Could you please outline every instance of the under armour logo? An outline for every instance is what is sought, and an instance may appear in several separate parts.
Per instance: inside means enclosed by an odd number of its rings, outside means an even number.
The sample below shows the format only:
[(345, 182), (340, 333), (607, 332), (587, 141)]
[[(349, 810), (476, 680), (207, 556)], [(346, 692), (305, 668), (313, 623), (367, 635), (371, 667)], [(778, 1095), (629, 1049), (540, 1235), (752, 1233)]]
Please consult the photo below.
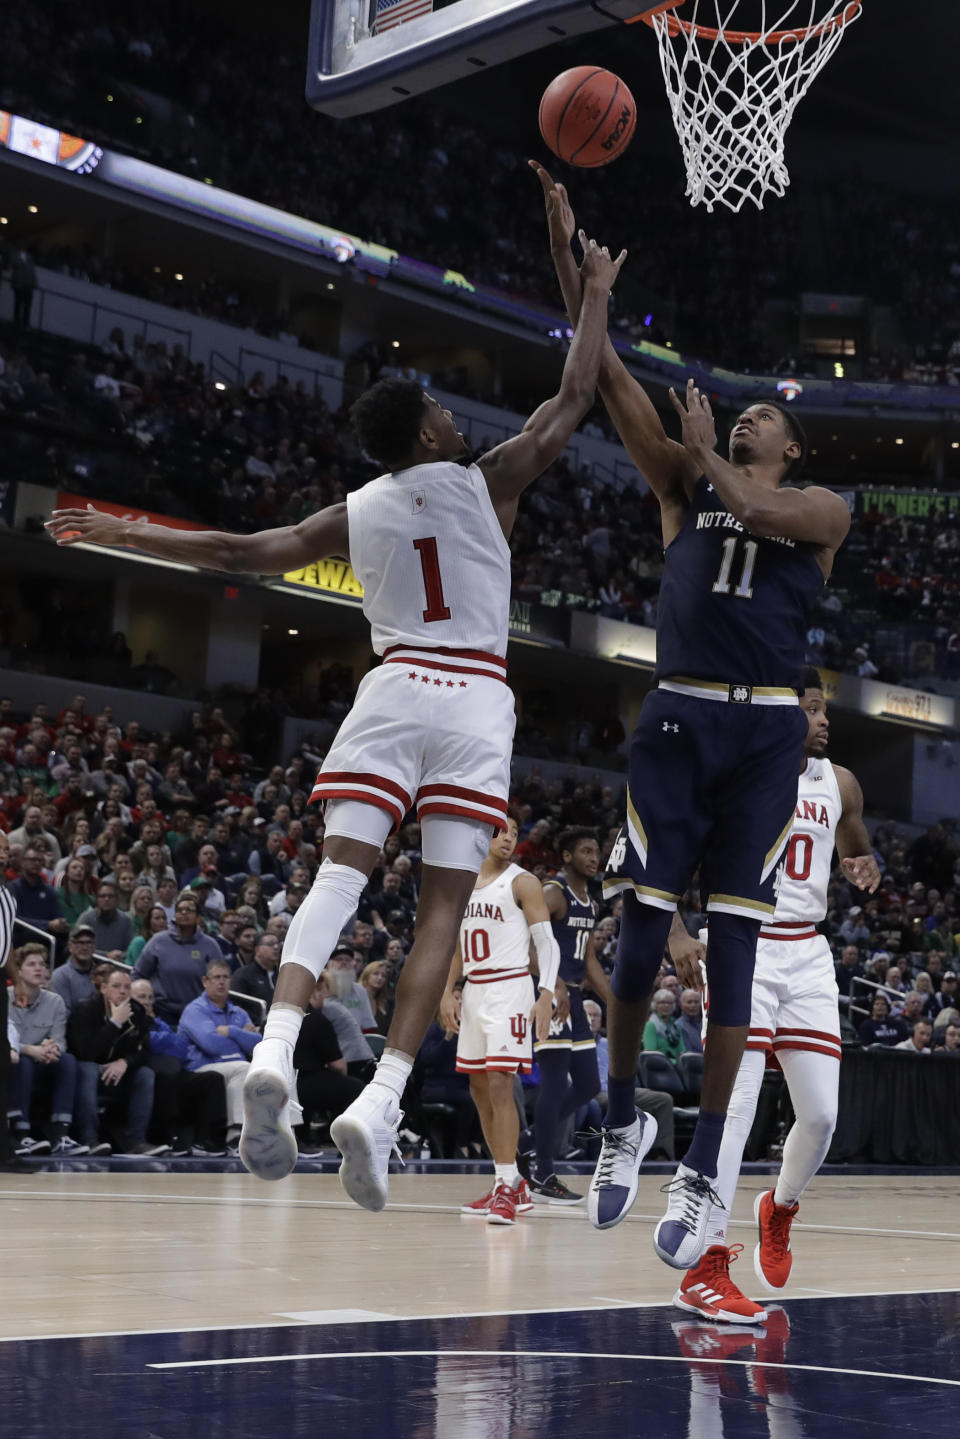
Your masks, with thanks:
[(679, 723), (671, 723), (664, 720), (662, 727), (663, 732), (668, 732), (679, 733)]

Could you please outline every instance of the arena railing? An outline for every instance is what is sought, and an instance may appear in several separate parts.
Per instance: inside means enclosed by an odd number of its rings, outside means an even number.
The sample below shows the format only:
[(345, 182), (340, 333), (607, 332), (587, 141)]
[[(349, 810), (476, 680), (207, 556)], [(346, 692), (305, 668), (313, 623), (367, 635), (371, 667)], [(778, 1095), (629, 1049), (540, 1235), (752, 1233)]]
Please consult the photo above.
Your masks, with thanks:
[(54, 966), (56, 939), (44, 930), (31, 924), (17, 916), (13, 922), (14, 933), (18, 928), (28, 932), (28, 936), (43, 942), (47, 946), (49, 953), (49, 967), (52, 973)]

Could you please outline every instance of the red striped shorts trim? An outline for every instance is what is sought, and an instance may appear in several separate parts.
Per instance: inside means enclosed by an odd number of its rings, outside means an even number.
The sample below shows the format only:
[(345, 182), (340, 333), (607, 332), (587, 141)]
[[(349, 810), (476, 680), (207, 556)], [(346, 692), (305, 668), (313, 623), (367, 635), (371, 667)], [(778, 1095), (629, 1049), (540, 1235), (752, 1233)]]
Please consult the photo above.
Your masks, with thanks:
[(421, 668), (490, 678), (506, 684), (507, 661), (501, 657), (488, 652), (396, 645), (388, 648), (383, 656), (385, 664), (409, 664)]
[(367, 803), (387, 811), (399, 827), (406, 813), (413, 807), (412, 797), (395, 781), (370, 773), (332, 771), (319, 773), (310, 797), (310, 802), (347, 798)]
[(532, 1069), (532, 1062), (529, 1055), (522, 1057), (498, 1056), (493, 1059), (471, 1060), (462, 1060), (458, 1057), (456, 1064), (456, 1071), (462, 1073), (477, 1073), (492, 1070), (500, 1072), (516, 1072), (529, 1073)]
[(814, 928), (810, 927), (800, 932), (790, 932), (778, 931), (775, 926), (763, 926), (759, 934), (759, 938), (781, 942), (792, 942), (820, 938), (819, 932)]
[(498, 831), (506, 828), (507, 799), (455, 785), (438, 783), (420, 787), (416, 797), (418, 819), (431, 814), (439, 814), (469, 818), (491, 826)]
[(529, 977), (530, 969), (516, 970), (501, 972), (487, 972), (483, 974), (465, 974), (465, 981), (472, 984), (487, 984), (504, 980)]

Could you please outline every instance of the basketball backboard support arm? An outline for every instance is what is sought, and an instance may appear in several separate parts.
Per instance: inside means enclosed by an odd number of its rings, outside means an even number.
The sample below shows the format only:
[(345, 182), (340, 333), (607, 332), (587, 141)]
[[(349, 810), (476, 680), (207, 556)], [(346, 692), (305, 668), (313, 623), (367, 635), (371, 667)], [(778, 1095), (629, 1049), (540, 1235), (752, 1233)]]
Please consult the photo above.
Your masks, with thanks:
[(309, 105), (331, 116), (349, 117), (377, 110), (542, 47), (675, 6), (676, 0), (543, 0), (447, 0), (446, 5), (374, 34), (371, 21), (377, 10), (377, 0), (312, 0), (306, 95)]

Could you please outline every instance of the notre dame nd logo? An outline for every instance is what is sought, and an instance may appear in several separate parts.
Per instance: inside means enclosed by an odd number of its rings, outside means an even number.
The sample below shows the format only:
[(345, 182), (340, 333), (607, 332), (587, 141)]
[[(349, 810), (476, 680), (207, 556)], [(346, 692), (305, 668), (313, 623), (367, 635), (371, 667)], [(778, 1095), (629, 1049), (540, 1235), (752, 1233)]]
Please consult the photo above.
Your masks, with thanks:
[(526, 1039), (528, 1028), (528, 1018), (522, 1013), (511, 1016), (510, 1023), (510, 1027), (511, 1033), (518, 1044), (522, 1044)]

